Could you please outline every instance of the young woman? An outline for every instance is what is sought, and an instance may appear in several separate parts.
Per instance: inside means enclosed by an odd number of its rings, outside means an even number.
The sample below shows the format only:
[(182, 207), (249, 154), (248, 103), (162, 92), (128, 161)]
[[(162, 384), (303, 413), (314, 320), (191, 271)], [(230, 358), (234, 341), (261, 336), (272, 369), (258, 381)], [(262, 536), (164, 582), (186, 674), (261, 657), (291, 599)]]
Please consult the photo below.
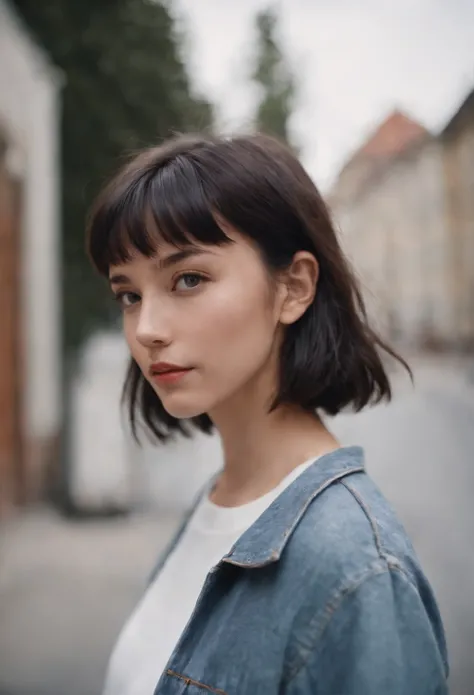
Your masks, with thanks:
[(447, 658), (442, 624), (433, 594), (400, 522), (365, 470), (363, 452), (359, 447), (341, 447), (321, 417), (390, 397), (390, 384), (378, 350), (393, 354), (368, 326), (361, 296), (342, 253), (324, 203), (304, 169), (287, 149), (268, 137), (259, 135), (229, 139), (181, 137), (137, 155), (103, 191), (91, 215), (87, 246), (94, 265), (108, 280), (121, 309), (131, 360), (124, 391), (134, 431), (146, 427), (161, 441), (178, 432), (216, 429), (222, 440), (224, 467), (203, 491), (154, 573), (146, 593), (124, 629), (110, 661), (105, 688), (106, 695), (278, 695), (442, 695), (447, 693)]

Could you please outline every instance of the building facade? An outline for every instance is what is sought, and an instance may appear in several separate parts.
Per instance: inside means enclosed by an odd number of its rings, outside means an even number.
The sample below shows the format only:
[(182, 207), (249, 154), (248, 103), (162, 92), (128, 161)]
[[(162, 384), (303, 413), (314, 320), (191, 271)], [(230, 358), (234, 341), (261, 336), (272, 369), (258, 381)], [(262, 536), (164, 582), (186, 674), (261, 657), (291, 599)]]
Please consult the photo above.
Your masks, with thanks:
[(60, 426), (60, 384), (61, 374), (59, 282), (60, 249), (59, 244), (59, 101), (62, 77), (32, 38), (7, 0), (0, 0), (0, 294), (2, 327), (0, 333), (0, 514), (16, 504), (33, 499), (39, 494), (46, 468), (52, 457)]
[(450, 259), (451, 263), (450, 288), (453, 300), (453, 311), (457, 317), (455, 339), (461, 347), (472, 350), (474, 346), (474, 89), (447, 125), (439, 138), (442, 144), (446, 198), (446, 224), (450, 241)]
[[(329, 203), (340, 229), (342, 244), (360, 278), (371, 320), (386, 339), (409, 348), (434, 349), (459, 348), (469, 333), (469, 319), (473, 314), (468, 298), (473, 296), (468, 279), (473, 277), (472, 228), (474, 198), (468, 182), (473, 173), (469, 166), (474, 162), (466, 119), (462, 128), (447, 128), (443, 137), (436, 137), (397, 112), (388, 118), (343, 170), (329, 198)], [(365, 157), (359, 181), (357, 177), (357, 163), (361, 152), (377, 151), (378, 157), (371, 160)], [(454, 218), (454, 214), (464, 216), (461, 223)], [(348, 171), (352, 176), (351, 187), (347, 183)], [(451, 195), (448, 194), (447, 181), (451, 181)]]

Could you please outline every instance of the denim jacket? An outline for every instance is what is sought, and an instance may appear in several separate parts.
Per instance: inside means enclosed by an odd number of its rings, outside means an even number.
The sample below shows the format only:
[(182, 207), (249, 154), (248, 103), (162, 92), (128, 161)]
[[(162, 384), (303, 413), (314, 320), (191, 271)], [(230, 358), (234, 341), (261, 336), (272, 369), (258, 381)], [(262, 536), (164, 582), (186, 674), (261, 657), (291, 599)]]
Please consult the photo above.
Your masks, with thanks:
[[(156, 688), (155, 695), (443, 695), (447, 694), (447, 657), (443, 628), (435, 599), (404, 530), (389, 505), (364, 469), (363, 452), (359, 447), (348, 447), (324, 456), (304, 471), (239, 539), (227, 555), (209, 573), (193, 613)], [(186, 520), (154, 572), (155, 577), (186, 526)]]

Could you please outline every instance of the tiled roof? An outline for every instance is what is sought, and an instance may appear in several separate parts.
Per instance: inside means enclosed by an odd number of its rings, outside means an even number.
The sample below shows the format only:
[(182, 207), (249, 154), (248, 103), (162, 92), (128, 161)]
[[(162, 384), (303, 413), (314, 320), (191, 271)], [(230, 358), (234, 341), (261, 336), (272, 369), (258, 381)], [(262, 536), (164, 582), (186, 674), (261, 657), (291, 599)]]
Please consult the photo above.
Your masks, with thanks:
[(430, 132), (419, 123), (400, 111), (395, 109), (375, 130), (356, 152), (349, 159), (339, 173), (330, 198), (336, 200), (347, 196), (351, 197), (361, 190), (374, 174), (387, 165), (395, 158), (409, 152), (413, 148), (431, 137)]
[(382, 123), (358, 151), (354, 157), (382, 158), (386, 159), (398, 154), (407, 149), (417, 141), (428, 136), (429, 132), (420, 124), (401, 112), (396, 110), (387, 118)]

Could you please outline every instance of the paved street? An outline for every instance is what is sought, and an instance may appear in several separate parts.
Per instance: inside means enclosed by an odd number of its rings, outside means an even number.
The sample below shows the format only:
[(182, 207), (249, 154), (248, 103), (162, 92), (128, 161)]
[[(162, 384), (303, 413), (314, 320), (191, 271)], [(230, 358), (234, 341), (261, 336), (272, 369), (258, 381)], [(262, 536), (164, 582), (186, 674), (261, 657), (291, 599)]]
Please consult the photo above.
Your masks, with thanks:
[(39, 513), (28, 515), (2, 532), (0, 579), (0, 695), (99, 695), (107, 658), (121, 624), (139, 596), (156, 557), (175, 527), (176, 519), (147, 516), (97, 521), (67, 522), (58, 518), (54, 512), (44, 510)]
[[(139, 594), (151, 564), (178, 520), (172, 516), (161, 517), (155, 512), (126, 519), (80, 522), (63, 521), (49, 510), (24, 516), (0, 529), (0, 695), (98, 695), (108, 653), (122, 621)], [(395, 401), (389, 406), (379, 407), (355, 416), (339, 416), (332, 425), (344, 443), (362, 443), (366, 448), (368, 469), (399, 511), (411, 535), (439, 599), (448, 634), (452, 668), (452, 695), (474, 695), (474, 552), (472, 542), (474, 534), (474, 386), (466, 383), (466, 372), (447, 368), (444, 364), (423, 362), (417, 365), (417, 383), (415, 391), (406, 380), (397, 384)]]

